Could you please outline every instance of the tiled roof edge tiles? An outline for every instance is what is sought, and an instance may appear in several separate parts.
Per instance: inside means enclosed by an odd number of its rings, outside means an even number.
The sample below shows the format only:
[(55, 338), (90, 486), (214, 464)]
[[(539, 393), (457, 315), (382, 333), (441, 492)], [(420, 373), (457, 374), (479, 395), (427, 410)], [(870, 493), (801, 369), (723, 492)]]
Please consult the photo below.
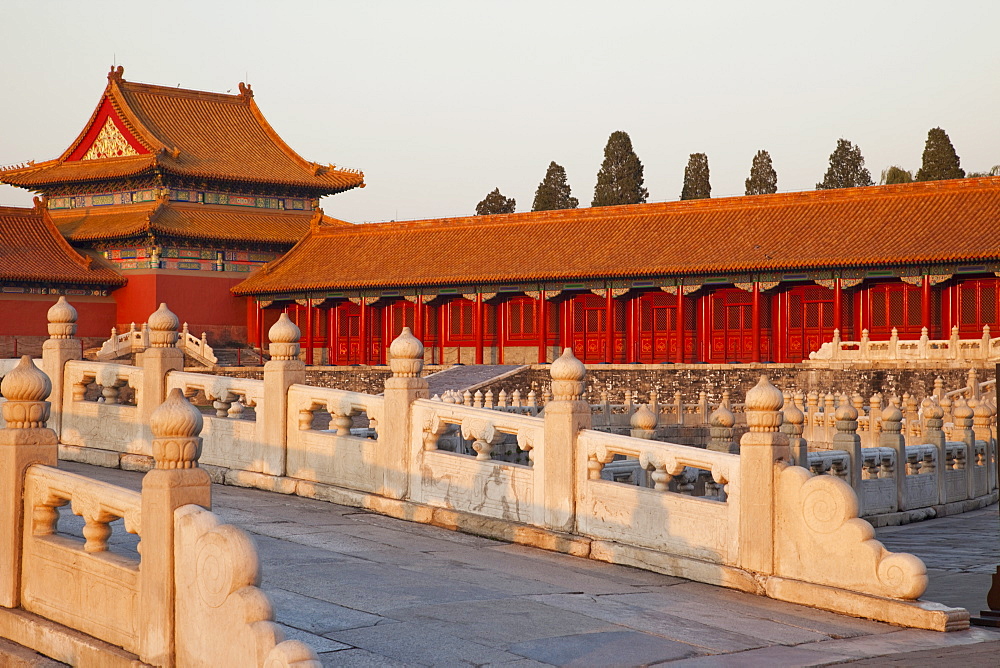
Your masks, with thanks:
[[(82, 182), (137, 175), (155, 166), (168, 173), (212, 180), (281, 185), (308, 188), (322, 194), (334, 194), (365, 185), (363, 172), (307, 161), (285, 143), (266, 120), (256, 104), (249, 86), (240, 83), (240, 93), (233, 95), (124, 81), (123, 70), (120, 66), (109, 73), (107, 86), (84, 128), (66, 150), (56, 159), (0, 171), (0, 182), (36, 190), (61, 182)], [(186, 99), (213, 105), (232, 105), (246, 108), (259, 136), (288, 161), (268, 174), (260, 175), (232, 153), (213, 161), (207, 157), (215, 155), (210, 147), (194, 152), (195, 161), (187, 165), (179, 147), (185, 142), (182, 138), (168, 136), (171, 123), (157, 118), (155, 109), (145, 109), (141, 97), (159, 96), (163, 99)], [(150, 154), (125, 158), (105, 158), (88, 165), (89, 169), (73, 169), (69, 166), (81, 161), (69, 159), (90, 134), (101, 113), (106, 100), (128, 132)], [(204, 116), (207, 111), (203, 109), (195, 117)], [(268, 163), (277, 165), (283, 161), (278, 160)]]
[[(36, 240), (40, 234), (42, 244), (51, 243), (48, 249), (35, 248), (30, 258), (18, 257), (17, 271), (6, 267), (0, 268), (0, 280), (23, 282), (39, 282), (66, 285), (78, 284), (99, 285), (114, 287), (124, 285), (126, 280), (112, 269), (94, 261), (92, 257), (83, 255), (74, 249), (60, 233), (44, 208), (39, 207), (37, 200), (35, 208), (10, 207), (0, 206), (0, 220), (13, 221), (16, 226), (36, 226), (34, 232), (28, 231), (22, 234), (16, 229), (8, 229), (0, 241), (0, 248), (3, 244), (20, 241), (24, 244), (33, 233)], [(25, 259), (36, 259), (45, 264), (46, 260), (41, 254), (46, 250), (54, 250), (59, 256), (48, 258), (49, 274), (43, 271), (33, 271), (23, 263)], [(69, 266), (60, 266), (60, 260), (68, 262)], [(59, 268), (69, 269), (60, 273)]]

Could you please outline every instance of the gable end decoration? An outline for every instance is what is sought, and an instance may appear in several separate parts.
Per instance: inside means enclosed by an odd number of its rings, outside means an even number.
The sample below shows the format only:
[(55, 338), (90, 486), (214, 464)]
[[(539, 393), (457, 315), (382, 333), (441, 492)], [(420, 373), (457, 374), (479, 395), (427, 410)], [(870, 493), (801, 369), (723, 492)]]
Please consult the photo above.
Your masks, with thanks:
[(127, 140), (109, 115), (98, 135), (81, 160), (91, 160), (139, 155)]

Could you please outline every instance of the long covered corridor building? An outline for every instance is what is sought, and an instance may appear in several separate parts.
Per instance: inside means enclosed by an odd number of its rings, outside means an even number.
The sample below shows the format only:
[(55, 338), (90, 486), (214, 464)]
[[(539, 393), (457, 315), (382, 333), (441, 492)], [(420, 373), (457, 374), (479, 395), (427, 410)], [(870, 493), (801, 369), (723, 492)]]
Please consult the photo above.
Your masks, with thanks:
[(561, 347), (571, 346), (587, 363), (744, 362), (799, 362), (840, 330), (842, 339), (888, 339), (894, 327), (900, 339), (916, 339), (926, 327), (931, 338), (946, 338), (956, 325), (962, 338), (981, 338), (984, 326), (1000, 332), (1000, 178), (978, 178), (902, 185), (503, 215), (347, 226), (319, 217), (294, 249), (235, 287), (234, 294), (251, 297), (248, 327), (252, 344), (262, 345), (268, 328), (282, 310), (294, 315), (302, 331), (308, 364), (384, 364), (387, 345), (406, 325), (424, 342), (429, 363), (524, 363), (552, 361)]

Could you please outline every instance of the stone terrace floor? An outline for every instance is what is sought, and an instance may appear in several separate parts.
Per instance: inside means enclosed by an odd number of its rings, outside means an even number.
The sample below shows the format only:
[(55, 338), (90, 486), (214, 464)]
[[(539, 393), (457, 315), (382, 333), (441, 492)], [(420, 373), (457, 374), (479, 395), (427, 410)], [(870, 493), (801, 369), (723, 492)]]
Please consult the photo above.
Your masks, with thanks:
[[(389, 518), (361, 510), (298, 497), (214, 485), (214, 509), (223, 520), (249, 531), (259, 548), (263, 586), (288, 637), (304, 640), (318, 652), (325, 666), (624, 666), (669, 663), (678, 666), (806, 666), (856, 662), (884, 665), (998, 665), (1000, 630), (976, 628), (950, 634), (893, 627), (626, 567), (587, 560)], [(924, 558), (932, 572), (931, 601), (979, 606), (999, 558), (997, 505), (973, 513), (878, 531), (890, 549), (907, 549)], [(66, 469), (138, 490), (142, 474), (62, 462)], [(117, 522), (112, 549), (134, 552), (135, 537), (124, 533)], [(78, 534), (82, 521), (70, 515), (60, 522), (60, 530)]]

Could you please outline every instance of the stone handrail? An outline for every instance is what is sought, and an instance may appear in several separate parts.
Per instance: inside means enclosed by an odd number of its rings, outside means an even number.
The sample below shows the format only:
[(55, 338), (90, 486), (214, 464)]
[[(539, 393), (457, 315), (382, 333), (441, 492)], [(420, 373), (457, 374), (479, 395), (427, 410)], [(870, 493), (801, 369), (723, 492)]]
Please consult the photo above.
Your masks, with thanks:
[(890, 339), (885, 341), (870, 341), (867, 328), (863, 330), (860, 341), (841, 341), (839, 330), (834, 330), (833, 341), (823, 343), (818, 351), (811, 352), (807, 361), (862, 362), (887, 361), (916, 361), (975, 360), (990, 361), (1000, 359), (1000, 337), (990, 338), (990, 327), (985, 325), (981, 339), (960, 339), (958, 326), (952, 327), (950, 339), (929, 340), (927, 327), (923, 328), (920, 338), (916, 340), (900, 340), (896, 328), (892, 329)]
[[(608, 464), (615, 454), (636, 458), (642, 467), (654, 469), (653, 478), (657, 489), (665, 490), (670, 477), (678, 474), (685, 466), (711, 472), (717, 483), (728, 484), (738, 473), (739, 455), (710, 451), (683, 445), (629, 437), (590, 430), (580, 433), (579, 442), (581, 449), (585, 449), (589, 461)], [(597, 466), (589, 464), (589, 479), (598, 479), (600, 470)], [(657, 474), (664, 477), (657, 481)]]
[[(537, 417), (453, 404), (437, 400), (417, 399), (412, 405), (410, 487), (413, 500), (431, 506), (443, 507), (453, 511), (542, 527), (546, 526), (545, 499), (547, 494), (545, 477), (540, 475), (539, 453), (543, 451), (545, 421)], [(444, 449), (445, 439), (471, 443), (471, 448), (455, 447)], [(522, 454), (510, 458), (501, 448)]]
[[(211, 481), (198, 466), (202, 417), (177, 388), (148, 415), (154, 468), (145, 475), (139, 493), (57, 469), (58, 438), (46, 425), (52, 405), (44, 400), (54, 388), (49, 378), (25, 357), (0, 382), (6, 426), (0, 430), (0, 468), (5, 482), (0, 497), (0, 603), (0, 625), (9, 640), (73, 665), (168, 665), (180, 668), (223, 665), (317, 668), (317, 654), (299, 641), (284, 641), (266, 596), (257, 587), (259, 568), (254, 545), (243, 531), (221, 523), (211, 512)], [(139, 558), (110, 549), (111, 524), (122, 518), (124, 531), (140, 535)], [(84, 520), (83, 540), (58, 532), (59, 508), (66, 505)], [(176, 351), (161, 347), (150, 355), (176, 359)], [(71, 401), (73, 407), (83, 404), (102, 405), (95, 402)]]
[[(580, 433), (578, 461), (587, 467), (577, 514), (582, 530), (599, 541), (600, 550), (623, 560), (628, 556), (637, 563), (648, 560), (656, 563), (661, 558), (647, 551), (661, 550), (693, 560), (684, 565), (685, 577), (746, 589), (750, 584), (737, 568), (741, 562), (740, 536), (745, 532), (739, 517), (747, 509), (740, 501), (740, 456), (684, 446), (587, 430)], [(602, 469), (612, 464), (617, 455), (634, 459), (640, 468), (651, 471), (652, 487), (616, 484), (603, 478)], [(700, 564), (707, 559), (722, 566), (707, 570)], [(704, 479), (703, 493), (699, 495), (695, 485)]]
[[(505, 390), (494, 396), (493, 390), (460, 393), (448, 389), (440, 398), (446, 403), (475, 407), (490, 408), (501, 411), (535, 415), (552, 397), (547, 389), (540, 395), (533, 390), (526, 392), (516, 390), (508, 394)], [(705, 392), (699, 393), (698, 403), (683, 402), (679, 391), (673, 395), (670, 402), (661, 402), (657, 392), (650, 391), (648, 407), (658, 416), (657, 426), (679, 425), (696, 426), (707, 426), (712, 409)], [(631, 418), (640, 404), (639, 394), (626, 390), (623, 403), (610, 402), (606, 392), (602, 392), (598, 402), (590, 404), (595, 428), (609, 429), (629, 426)], [(743, 404), (731, 402), (730, 409), (739, 416), (743, 413)], [(728, 391), (723, 401), (728, 402)]]
[[(109, 361), (123, 356), (142, 352), (150, 347), (149, 324), (144, 322), (138, 329), (135, 323), (131, 323), (129, 331), (120, 333), (114, 327), (109, 339), (105, 341), (97, 355), (98, 361)], [(218, 361), (213, 349), (208, 343), (206, 334), (202, 333), (200, 339), (189, 332), (188, 323), (184, 322), (175, 345), (202, 365), (212, 368)]]
[(134, 321), (127, 332), (118, 333), (117, 328), (112, 327), (110, 338), (104, 342), (97, 356), (98, 360), (105, 361), (143, 350), (149, 346), (148, 333), (148, 325), (144, 322), (141, 329), (137, 329)]
[[(123, 517), (125, 531), (135, 534), (141, 533), (141, 494), (46, 466), (34, 465), (27, 470), (25, 477), (25, 508), (33, 508), (32, 525), (25, 528), (21, 598), (22, 608), (136, 654), (140, 652), (139, 624), (140, 578), (140, 561), (108, 552), (108, 539), (112, 531), (109, 522)], [(84, 543), (55, 534), (59, 507), (70, 503), (73, 513), (84, 518)], [(63, 576), (68, 571), (74, 574), (70, 582)]]
[(291, 386), (288, 393), (289, 419), (297, 421), (297, 429), (302, 430), (311, 429), (313, 412), (324, 410), (332, 416), (331, 427), (337, 429), (340, 435), (349, 435), (350, 428), (344, 421), (348, 418), (363, 413), (378, 424), (382, 414), (385, 399), (379, 396), (341, 390), (297, 384)]
[(541, 442), (545, 424), (541, 418), (513, 413), (506, 413), (425, 399), (414, 402), (414, 421), (424, 429), (424, 450), (436, 450), (436, 438), (443, 434), (447, 425), (454, 425), (463, 439), (472, 442), (478, 461), (491, 459), (493, 446), (497, 444), (507, 435), (515, 437), (519, 449), (529, 452), (529, 460), (533, 459), (533, 444)]
[(225, 418), (237, 418), (241, 416), (243, 408), (256, 408), (263, 395), (264, 383), (260, 380), (189, 372), (171, 371), (167, 377), (167, 389), (180, 388), (187, 398), (192, 398), (200, 391), (216, 410), (216, 417)]
[[(423, 347), (406, 327), (390, 348), (392, 373), (380, 397), (307, 386), (298, 344), (300, 330), (283, 314), (269, 332), (271, 359), (265, 367), (254, 421), (198, 416), (205, 426), (205, 446), (226, 482), (334, 500), (413, 519), (561, 549), (597, 559), (638, 566), (778, 598), (922, 628), (953, 629), (967, 625), (968, 613), (916, 601), (928, 583), (923, 563), (911, 555), (888, 553), (873, 537), (871, 525), (859, 518), (866, 504), (862, 482), (884, 484), (877, 476), (862, 480), (865, 461), (851, 404), (838, 407), (833, 448), (851, 453), (850, 483), (788, 464), (804, 451), (801, 436), (805, 411), (789, 411), (789, 432), (782, 429), (784, 397), (764, 378), (746, 394), (743, 409), (748, 430), (740, 439), (739, 455), (705, 450), (592, 430), (592, 407), (582, 399), (587, 369), (567, 350), (551, 367), (551, 396), (538, 417), (430, 400), (422, 373)], [(237, 384), (179, 374), (183, 359), (174, 344), (176, 318), (162, 312), (149, 332), (153, 346), (143, 355), (135, 408), (75, 400), (61, 375), (63, 434), (80, 414), (102, 428), (75, 435), (78, 450), (65, 453), (83, 458), (96, 451), (152, 460), (158, 455), (152, 408), (162, 402), (172, 382), (171, 394), (183, 398), (183, 388), (234, 393)], [(995, 446), (976, 451), (968, 423), (969, 407), (955, 408), (956, 425), (951, 437), (969, 445), (967, 450), (951, 449), (952, 468), (936, 478), (937, 497), (984, 489), (995, 498)], [(607, 480), (601, 473), (617, 461), (616, 454), (650, 472), (653, 488)], [(927, 439), (938, 447), (938, 462), (946, 460), (947, 451), (938, 408), (925, 410)], [(439, 437), (454, 429), (473, 443), (474, 455), (439, 449)], [(736, 418), (721, 409), (709, 417), (714, 438), (724, 439)], [(135, 440), (108, 447), (115, 421), (133, 421)], [(512, 441), (531, 458), (514, 464), (496, 456), (496, 446)], [(354, 415), (364, 412), (374, 424), (375, 440), (367, 429), (351, 430)], [(334, 430), (314, 429), (317, 413), (330, 412)], [(976, 440), (994, 442), (991, 426), (978, 424)], [(74, 368), (50, 353), (44, 368)], [(984, 466), (961, 466), (961, 452), (969, 453)], [(895, 436), (897, 453), (902, 446), (899, 428), (887, 428), (882, 437)], [(642, 405), (633, 417), (645, 419), (649, 411)], [(902, 424), (890, 410), (888, 423)], [(637, 435), (653, 430), (635, 426)]]
[(119, 402), (119, 394), (122, 387), (128, 387), (135, 389), (140, 386), (144, 369), (125, 364), (105, 363), (85, 361), (73, 361), (66, 364), (66, 385), (71, 389), (74, 401), (83, 401), (89, 385), (96, 384), (100, 389), (100, 396), (94, 400), (104, 403), (114, 404)]

